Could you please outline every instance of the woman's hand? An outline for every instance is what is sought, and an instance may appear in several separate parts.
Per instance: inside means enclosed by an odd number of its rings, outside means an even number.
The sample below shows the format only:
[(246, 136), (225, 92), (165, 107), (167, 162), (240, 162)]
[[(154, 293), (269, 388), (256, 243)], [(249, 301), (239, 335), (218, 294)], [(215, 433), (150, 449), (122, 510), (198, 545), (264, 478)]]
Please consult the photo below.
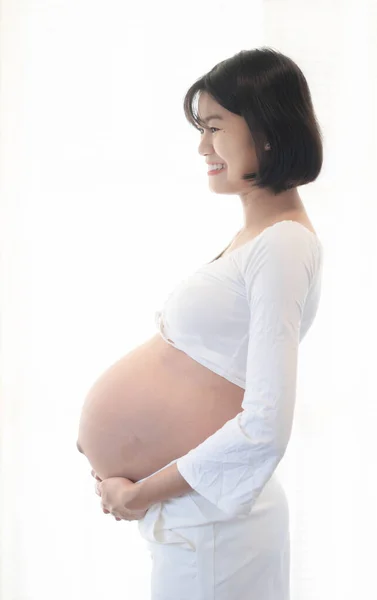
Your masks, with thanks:
[[(92, 468), (91, 474), (97, 481), (102, 482), (102, 479), (100, 478), (99, 477), (93, 469)], [(103, 512), (106, 514), (109, 514), (109, 511), (103, 508)], [(95, 488), (97, 495), (99, 495), (97, 489)], [(116, 518), (117, 521), (121, 520), (120, 518)]]
[(137, 500), (137, 493), (139, 489), (137, 485), (126, 478), (120, 477), (113, 477), (103, 480), (98, 477), (93, 469), (91, 473), (97, 481), (95, 486), (95, 490), (102, 500), (101, 505), (104, 513), (110, 513), (118, 520), (139, 520), (143, 518), (148, 510), (149, 506), (140, 506)]

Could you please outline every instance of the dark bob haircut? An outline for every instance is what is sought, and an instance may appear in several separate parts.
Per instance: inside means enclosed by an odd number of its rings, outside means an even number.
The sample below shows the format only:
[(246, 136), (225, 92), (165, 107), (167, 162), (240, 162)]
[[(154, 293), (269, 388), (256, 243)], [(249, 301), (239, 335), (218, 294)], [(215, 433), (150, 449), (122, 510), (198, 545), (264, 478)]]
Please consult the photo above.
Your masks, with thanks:
[[(275, 195), (291, 188), (313, 182), (318, 176), (322, 167), (323, 157), (322, 134), (314, 112), (308, 84), (302, 72), (292, 59), (271, 48), (264, 47), (245, 51), (241, 51), (230, 58), (220, 62), (207, 73), (198, 79), (188, 90), (184, 99), (184, 111), (187, 119), (196, 129), (205, 128), (205, 124), (200, 120), (198, 113), (194, 113), (193, 104), (196, 94), (204, 91), (227, 110), (243, 117), (247, 123), (254, 142), (260, 172), (244, 174), (241, 179), (254, 182), (257, 187), (271, 189)], [(267, 141), (270, 145), (270, 150), (266, 151), (264, 147)]]

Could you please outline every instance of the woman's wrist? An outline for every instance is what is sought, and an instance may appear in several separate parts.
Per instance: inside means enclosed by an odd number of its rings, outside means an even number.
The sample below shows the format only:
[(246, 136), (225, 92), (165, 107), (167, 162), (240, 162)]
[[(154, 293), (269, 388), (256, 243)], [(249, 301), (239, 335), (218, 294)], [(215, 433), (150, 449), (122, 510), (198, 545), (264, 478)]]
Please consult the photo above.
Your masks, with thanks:
[(135, 483), (135, 509), (146, 510), (155, 503), (162, 502), (168, 499), (185, 495), (194, 490), (182, 476), (178, 470), (176, 462), (168, 467), (158, 472), (139, 483)]

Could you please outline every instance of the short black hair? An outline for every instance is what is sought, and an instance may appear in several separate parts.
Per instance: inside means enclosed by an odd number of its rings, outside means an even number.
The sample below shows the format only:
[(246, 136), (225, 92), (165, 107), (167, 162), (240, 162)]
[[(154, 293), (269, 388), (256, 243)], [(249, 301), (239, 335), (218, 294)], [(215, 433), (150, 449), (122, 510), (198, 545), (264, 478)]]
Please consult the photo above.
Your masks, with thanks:
[[(244, 174), (242, 178), (254, 182), (257, 187), (270, 189), (277, 194), (294, 187), (313, 182), (318, 176), (322, 168), (323, 156), (322, 134), (314, 112), (310, 91), (306, 79), (301, 70), (291, 58), (270, 47), (263, 47), (250, 50), (243, 50), (231, 57), (215, 65), (209, 72), (198, 79), (188, 90), (184, 99), (184, 110), (187, 120), (198, 129), (205, 126), (193, 108), (193, 102), (198, 92), (205, 91), (226, 109), (244, 118), (250, 130), (254, 143), (260, 172)], [(267, 141), (270, 145), (270, 150), (266, 151), (264, 146)]]

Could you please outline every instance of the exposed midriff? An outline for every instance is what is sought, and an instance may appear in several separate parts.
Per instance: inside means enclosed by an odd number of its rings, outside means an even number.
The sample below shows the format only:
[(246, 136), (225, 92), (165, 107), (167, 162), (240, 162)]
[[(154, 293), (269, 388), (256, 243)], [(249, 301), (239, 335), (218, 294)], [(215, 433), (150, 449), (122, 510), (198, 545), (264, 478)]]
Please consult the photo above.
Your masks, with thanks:
[(83, 405), (79, 426), (78, 444), (94, 470), (101, 479), (118, 476), (137, 481), (150, 475), (175, 459), (184, 455), (211, 435), (240, 412), (245, 390), (205, 367), (177, 348), (167, 343), (158, 333), (145, 343), (129, 352), (103, 373), (89, 390)]

